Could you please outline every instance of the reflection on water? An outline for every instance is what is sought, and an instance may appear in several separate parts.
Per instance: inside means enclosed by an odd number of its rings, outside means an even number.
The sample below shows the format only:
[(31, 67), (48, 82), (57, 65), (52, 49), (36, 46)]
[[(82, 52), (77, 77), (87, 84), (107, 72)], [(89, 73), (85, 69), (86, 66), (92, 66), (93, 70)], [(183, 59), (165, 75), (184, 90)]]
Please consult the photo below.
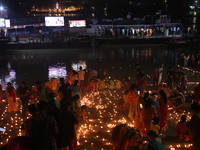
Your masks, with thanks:
[(51, 78), (55, 78), (59, 79), (60, 78), (64, 78), (66, 81), (67, 77), (66, 79), (67, 75), (66, 64), (64, 63), (57, 63), (59, 64), (49, 66), (48, 71), (48, 77), (49, 81)]
[(66, 13), (62, 14), (64, 13), (60, 14), (55, 14), (57, 13), (53, 14), (49, 13), (37, 14), (34, 13), (30, 15), (35, 17), (42, 16), (60, 16), (73, 17), (81, 17), (85, 15), (81, 14), (79, 14), (73, 13), (75, 14), (71, 13)]
[[(1, 55), (0, 60), (0, 64), (1, 70), (0, 71), (1, 82), (5, 82), (5, 76), (9, 75), (9, 71), (14, 70), (16, 73), (16, 82), (18, 85), (21, 81), (25, 81), (31, 86), (37, 81), (44, 81), (49, 79), (49, 65), (57, 69), (57, 71), (50, 70), (54, 73), (50, 75), (58, 74), (65, 77), (66, 72), (63, 71), (65, 70), (69, 71), (71, 68), (78, 69), (81, 64), (89, 69), (92, 68), (97, 68), (101, 74), (100, 70), (108, 69), (111, 76), (115, 78), (131, 77), (133, 80), (135, 75), (134, 71), (136, 63), (139, 63), (144, 71), (144, 73), (151, 76), (154, 64), (161, 68), (161, 64), (164, 64), (164, 71), (170, 66), (174, 67), (177, 64), (181, 62), (180, 56), (183, 52), (191, 54), (192, 53), (196, 56), (199, 48), (193, 47), (173, 48), (166, 45), (150, 45), (120, 46), (107, 46), (101, 46), (96, 48), (90, 49), (66, 49), (32, 50), (28, 50), (14, 51)], [(57, 63), (64, 64), (64, 66), (60, 66), (54, 67)], [(7, 63), (10, 63), (10, 68), (8, 67)]]
[(77, 62), (72, 62), (72, 69), (76, 71), (80, 71), (80, 67), (82, 67), (83, 70), (87, 69), (87, 66), (86, 61), (83, 61), (81, 60)]

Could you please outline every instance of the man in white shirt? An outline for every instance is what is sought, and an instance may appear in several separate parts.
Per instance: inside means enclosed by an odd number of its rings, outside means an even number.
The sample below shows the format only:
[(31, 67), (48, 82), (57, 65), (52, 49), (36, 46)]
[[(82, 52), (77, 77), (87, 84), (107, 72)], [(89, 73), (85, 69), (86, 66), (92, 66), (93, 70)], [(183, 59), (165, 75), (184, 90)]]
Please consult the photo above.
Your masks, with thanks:
[(83, 92), (83, 84), (85, 77), (85, 71), (82, 69), (81, 65), (78, 72), (78, 73), (80, 81), (81, 92), (82, 90)]

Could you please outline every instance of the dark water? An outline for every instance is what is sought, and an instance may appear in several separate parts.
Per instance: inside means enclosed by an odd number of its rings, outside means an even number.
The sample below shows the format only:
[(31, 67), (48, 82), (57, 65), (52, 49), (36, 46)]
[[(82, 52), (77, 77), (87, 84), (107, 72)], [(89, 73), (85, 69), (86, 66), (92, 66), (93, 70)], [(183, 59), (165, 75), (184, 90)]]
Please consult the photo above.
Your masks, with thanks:
[[(17, 86), (22, 81), (26, 81), (30, 87), (37, 81), (42, 81), (48, 80), (49, 70), (49, 66), (55, 66), (55, 64), (58, 69), (61, 66), (66, 66), (66, 70), (68, 71), (72, 68), (72, 64), (75, 63), (75, 67), (77, 67), (80, 60), (85, 61), (88, 69), (96, 68), (101, 76), (103, 69), (108, 69), (110, 76), (114, 78), (119, 78), (130, 77), (132, 81), (134, 81), (135, 75), (134, 71), (136, 63), (139, 63), (142, 69), (147, 76), (147, 77), (152, 74), (153, 66), (156, 65), (160, 68), (163, 63), (164, 67), (163, 79), (165, 77), (165, 73), (168, 67), (170, 66), (174, 68), (177, 64), (181, 64), (180, 56), (183, 52), (196, 55), (199, 50), (199, 48), (195, 46), (191, 47), (170, 47), (166, 45), (111, 45), (105, 45), (94, 48), (78, 49), (48, 49), (32, 50), (30, 49), (26, 50), (22, 50), (8, 51), (5, 53), (0, 55), (0, 77), (2, 84), (4, 84), (9, 81), (14, 82)], [(194, 76), (194, 74), (188, 73), (189, 79), (194, 81), (199, 80), (198, 76)], [(11, 71), (17, 74), (9, 77), (9, 72)], [(193, 68), (198, 69), (198, 67), (190, 65), (192, 69)]]

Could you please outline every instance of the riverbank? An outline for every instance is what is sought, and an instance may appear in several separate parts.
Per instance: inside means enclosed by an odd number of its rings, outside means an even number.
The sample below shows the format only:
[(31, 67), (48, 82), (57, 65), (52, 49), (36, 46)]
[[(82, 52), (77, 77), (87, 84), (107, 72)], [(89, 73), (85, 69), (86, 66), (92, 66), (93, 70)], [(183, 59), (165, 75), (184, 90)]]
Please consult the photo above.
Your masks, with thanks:
[[(141, 37), (124, 37), (110, 38), (106, 37), (90, 36), (86, 36), (84, 37), (74, 37), (70, 39), (66, 39), (65, 41), (52, 42), (52, 40), (48, 39), (41, 41), (38, 39), (30, 41), (29, 39), (25, 39), (20, 41), (16, 41), (2, 42), (1, 46), (3, 51), (4, 50), (8, 50), (27, 49), (48, 49), (71, 48), (86, 48), (95, 47), (99, 45), (131, 45), (150, 44), (164, 44), (172, 46), (183, 46), (179, 44), (169, 44), (169, 41), (175, 37), (173, 36), (161, 36)], [(191, 37), (187, 38), (192, 42), (186, 43), (191, 46), (194, 45), (199, 44), (200, 38), (200, 37)]]

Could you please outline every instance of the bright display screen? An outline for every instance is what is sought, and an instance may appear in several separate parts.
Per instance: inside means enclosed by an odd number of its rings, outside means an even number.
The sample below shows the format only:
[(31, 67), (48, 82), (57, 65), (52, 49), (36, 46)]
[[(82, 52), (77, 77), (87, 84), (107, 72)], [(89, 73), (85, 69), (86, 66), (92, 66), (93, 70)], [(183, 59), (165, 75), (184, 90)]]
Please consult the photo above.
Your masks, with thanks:
[(0, 27), (5, 27), (5, 19), (4, 18), (0, 18)]
[(86, 20), (69, 20), (69, 26), (72, 27), (86, 27)]
[(45, 17), (45, 26), (64, 26), (64, 17)]
[(5, 27), (10, 28), (11, 27), (10, 23), (10, 19), (5, 19)]

